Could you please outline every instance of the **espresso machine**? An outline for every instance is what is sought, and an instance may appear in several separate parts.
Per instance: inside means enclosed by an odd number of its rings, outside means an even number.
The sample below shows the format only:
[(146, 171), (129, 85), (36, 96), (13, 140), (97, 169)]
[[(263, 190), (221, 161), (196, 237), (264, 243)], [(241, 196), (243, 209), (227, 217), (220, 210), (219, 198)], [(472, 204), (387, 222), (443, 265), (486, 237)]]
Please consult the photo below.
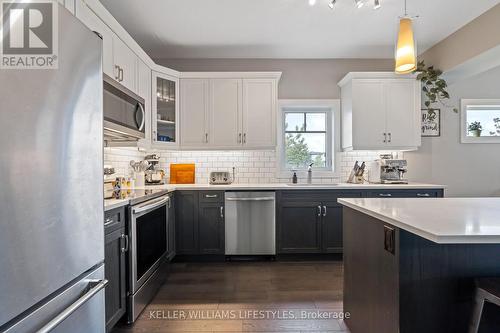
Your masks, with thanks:
[(408, 180), (405, 178), (405, 174), (407, 171), (407, 160), (391, 159), (382, 159), (378, 162), (380, 162), (380, 182), (383, 184), (408, 184)]

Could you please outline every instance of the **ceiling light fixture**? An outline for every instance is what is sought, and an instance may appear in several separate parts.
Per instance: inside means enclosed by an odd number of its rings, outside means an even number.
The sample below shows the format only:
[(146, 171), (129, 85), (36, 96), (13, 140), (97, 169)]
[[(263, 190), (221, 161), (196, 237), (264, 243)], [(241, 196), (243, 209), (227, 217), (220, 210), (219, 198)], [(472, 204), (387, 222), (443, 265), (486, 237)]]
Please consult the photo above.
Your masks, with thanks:
[[(369, 0), (354, 0), (354, 2), (356, 6), (358, 9), (363, 7)], [(328, 7), (333, 10), (335, 7), (338, 1), (339, 0), (328, 0)], [(373, 5), (374, 3), (374, 9), (378, 9), (381, 8), (381, 0), (374, 0)], [(312, 6), (316, 5), (317, 1), (318, 0), (308, 0), (309, 5)]]
[(396, 49), (395, 64), (395, 72), (399, 74), (404, 74), (409, 73), (415, 70), (417, 65), (416, 58), (416, 48), (413, 30), (412, 25), (412, 18), (408, 16), (406, 4), (406, 0), (404, 6), (405, 13), (403, 17), (400, 17), (399, 30)]

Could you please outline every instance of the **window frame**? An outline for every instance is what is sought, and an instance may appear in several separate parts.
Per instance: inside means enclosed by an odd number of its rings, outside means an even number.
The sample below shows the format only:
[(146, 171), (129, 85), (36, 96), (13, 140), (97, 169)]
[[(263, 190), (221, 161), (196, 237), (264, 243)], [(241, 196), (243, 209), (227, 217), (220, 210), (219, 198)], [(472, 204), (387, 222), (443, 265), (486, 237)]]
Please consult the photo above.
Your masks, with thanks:
[[(339, 160), (336, 155), (340, 150), (340, 100), (336, 99), (332, 100), (328, 99), (312, 100), (292, 100), (287, 99), (283, 100), (279, 100), (279, 108), (277, 124), (278, 124), (277, 137), (277, 178), (291, 178), (295, 169), (287, 168), (285, 156), (285, 127), (285, 113), (304, 113), (325, 112), (327, 117), (326, 124), (326, 150), (325, 148), (327, 166), (324, 168), (313, 168), (313, 177), (340, 177), (340, 171)], [(299, 178), (304, 178), (307, 174), (307, 169), (300, 169), (296, 171)]]
[(496, 143), (496, 144), (500, 143), (500, 136), (484, 136), (478, 137), (468, 136), (467, 115), (467, 111), (469, 106), (478, 108), (482, 107), (487, 108), (498, 107), (500, 110), (500, 99), (461, 99), (461, 124), (460, 129), (461, 143), (477, 143), (481, 144), (487, 143), (492, 144)]

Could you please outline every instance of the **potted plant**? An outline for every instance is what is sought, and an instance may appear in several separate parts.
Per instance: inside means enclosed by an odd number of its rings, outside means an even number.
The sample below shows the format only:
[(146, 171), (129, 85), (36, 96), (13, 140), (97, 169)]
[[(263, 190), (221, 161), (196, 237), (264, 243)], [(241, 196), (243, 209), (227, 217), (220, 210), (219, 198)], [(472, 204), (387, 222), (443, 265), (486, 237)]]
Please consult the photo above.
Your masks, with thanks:
[(468, 127), (468, 130), (472, 137), (480, 137), (481, 135), (482, 130), (482, 126), (480, 122), (475, 121), (475, 122), (470, 123)]

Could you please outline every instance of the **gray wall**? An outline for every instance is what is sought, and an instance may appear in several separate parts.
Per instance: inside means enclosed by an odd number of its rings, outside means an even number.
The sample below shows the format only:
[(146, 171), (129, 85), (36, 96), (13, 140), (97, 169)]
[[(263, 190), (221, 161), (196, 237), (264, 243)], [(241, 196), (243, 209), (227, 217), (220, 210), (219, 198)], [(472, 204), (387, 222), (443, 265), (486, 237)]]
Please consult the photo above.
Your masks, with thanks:
[(157, 63), (179, 71), (279, 71), (283, 72), (279, 87), (279, 99), (335, 99), (340, 98), (340, 91), (337, 85), (338, 81), (349, 72), (354, 71), (393, 71), (394, 60), (390, 59), (154, 59)]
[[(455, 113), (449, 108), (442, 108), (441, 129), (441, 137), (433, 138), (422, 138), (422, 146), (417, 152), (405, 153), (409, 166), (409, 178), (415, 181), (430, 182), (448, 185), (447, 196), (500, 196), (500, 144), (460, 144), (460, 115)], [(457, 82), (449, 87), (449, 92), (452, 98), (448, 104), (460, 107), (460, 99), (465, 98), (487, 98), (500, 99), (500, 66), (491, 71)]]

